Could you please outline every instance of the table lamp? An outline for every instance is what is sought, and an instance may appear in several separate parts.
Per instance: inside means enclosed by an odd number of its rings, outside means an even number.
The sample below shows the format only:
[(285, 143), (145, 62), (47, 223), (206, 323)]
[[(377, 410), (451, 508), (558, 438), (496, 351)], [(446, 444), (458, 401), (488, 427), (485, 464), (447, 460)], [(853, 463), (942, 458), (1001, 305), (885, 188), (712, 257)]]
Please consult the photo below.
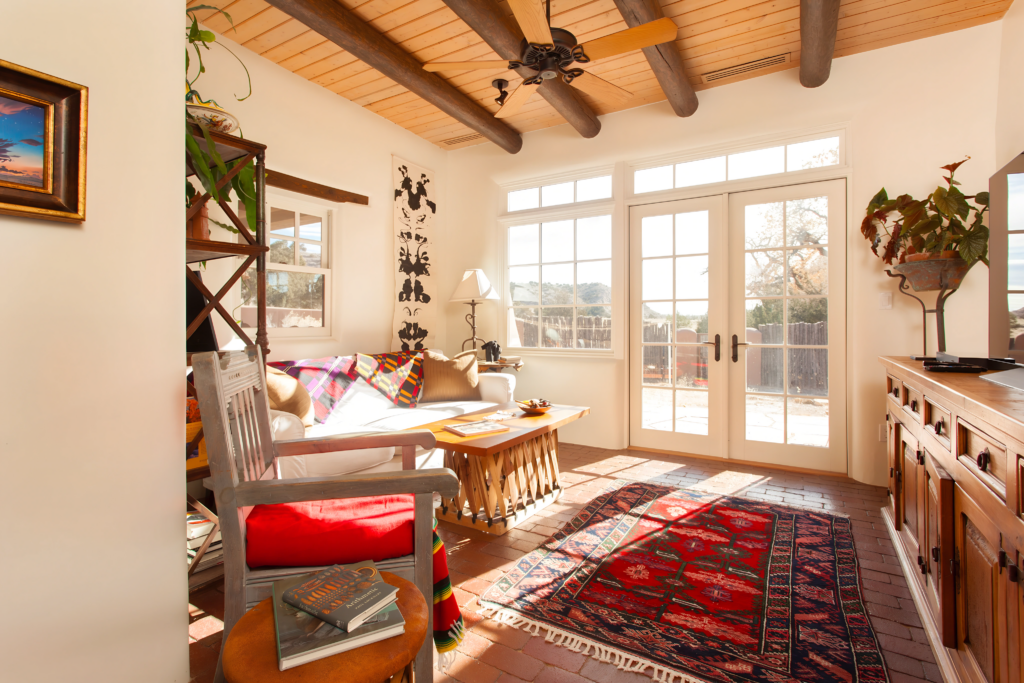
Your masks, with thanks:
[(462, 280), (455, 290), (449, 301), (467, 303), (471, 306), (471, 312), (465, 316), (472, 329), (472, 336), (463, 342), (462, 347), (464, 351), (467, 343), (472, 342), (474, 351), (477, 349), (477, 341), (483, 342), (484, 340), (476, 336), (476, 317), (475, 308), (477, 304), (485, 300), (499, 300), (500, 296), (481, 269), (472, 269), (465, 271)]

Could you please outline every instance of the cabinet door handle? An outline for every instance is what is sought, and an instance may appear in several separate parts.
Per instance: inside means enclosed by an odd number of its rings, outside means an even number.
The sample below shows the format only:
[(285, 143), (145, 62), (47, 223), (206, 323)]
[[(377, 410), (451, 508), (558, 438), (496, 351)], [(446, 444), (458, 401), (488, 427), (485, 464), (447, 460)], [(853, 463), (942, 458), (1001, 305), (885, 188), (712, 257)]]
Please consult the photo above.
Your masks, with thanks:
[(911, 400), (910, 403), (910, 407), (912, 412), (918, 412), (917, 407), (917, 401), (915, 400)]
[(1010, 582), (1015, 583), (1019, 582), (1021, 573), (1019, 568), (1014, 563), (1008, 563), (1007, 565), (1008, 579)]
[(932, 561), (936, 563), (940, 562), (940, 548), (937, 546), (931, 549)]
[(943, 427), (943, 420), (939, 418), (934, 424), (934, 431), (936, 435), (941, 435)]
[(749, 343), (743, 342), (738, 342), (738, 335), (733, 334), (732, 339), (732, 359), (733, 363), (738, 362), (738, 347), (741, 346), (750, 345)]
[(978, 455), (976, 459), (976, 463), (978, 467), (982, 472), (987, 471), (990, 461), (991, 457), (988, 449), (984, 448)]
[(924, 452), (921, 450), (917, 450), (916, 453), (916, 458), (920, 466), (925, 464), (925, 459)]
[(891, 393), (894, 397), (898, 399), (900, 395), (900, 392), (899, 387), (893, 387)]
[(895, 468), (891, 467), (889, 469), (889, 477), (892, 478), (893, 478), (894, 474), (894, 469)]

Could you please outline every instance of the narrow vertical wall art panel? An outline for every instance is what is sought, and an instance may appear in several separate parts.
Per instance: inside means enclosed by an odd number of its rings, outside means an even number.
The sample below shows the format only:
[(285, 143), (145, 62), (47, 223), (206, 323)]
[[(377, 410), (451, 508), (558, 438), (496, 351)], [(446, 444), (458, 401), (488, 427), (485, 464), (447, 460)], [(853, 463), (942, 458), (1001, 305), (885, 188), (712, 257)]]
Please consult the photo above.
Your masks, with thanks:
[(435, 326), (437, 314), (436, 289), (430, 261), (430, 253), (433, 248), (437, 207), (433, 172), (422, 168), (393, 156), (395, 256), (396, 260), (396, 296), (392, 350), (404, 351), (430, 348), (435, 339)]

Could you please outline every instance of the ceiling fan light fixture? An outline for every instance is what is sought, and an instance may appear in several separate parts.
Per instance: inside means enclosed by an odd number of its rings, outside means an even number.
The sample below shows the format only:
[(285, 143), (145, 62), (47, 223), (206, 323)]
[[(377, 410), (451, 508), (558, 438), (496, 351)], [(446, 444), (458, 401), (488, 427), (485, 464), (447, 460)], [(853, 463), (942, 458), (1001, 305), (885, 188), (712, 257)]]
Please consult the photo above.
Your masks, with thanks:
[(575, 61), (585, 63), (590, 61), (572, 33), (564, 29), (550, 28), (553, 44), (530, 43), (524, 38), (521, 43), (521, 60), (509, 62), (509, 69), (524, 67), (536, 72), (536, 75), (524, 79), (524, 84), (539, 84), (546, 80), (561, 78), (567, 83), (582, 74), (582, 70), (570, 68)]

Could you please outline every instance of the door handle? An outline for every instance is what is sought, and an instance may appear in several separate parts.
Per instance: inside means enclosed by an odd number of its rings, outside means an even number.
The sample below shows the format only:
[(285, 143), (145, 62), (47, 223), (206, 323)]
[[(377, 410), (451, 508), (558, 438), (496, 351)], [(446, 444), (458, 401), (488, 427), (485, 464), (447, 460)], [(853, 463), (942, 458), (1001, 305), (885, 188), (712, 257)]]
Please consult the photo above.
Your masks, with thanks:
[(732, 359), (733, 363), (738, 362), (738, 346), (744, 345), (750, 345), (749, 343), (743, 342), (738, 342), (738, 335), (733, 334), (732, 339)]
[(701, 343), (702, 345), (715, 346), (714, 359), (716, 362), (720, 361), (721, 341), (720, 335), (716, 334), (713, 342), (710, 341)]

